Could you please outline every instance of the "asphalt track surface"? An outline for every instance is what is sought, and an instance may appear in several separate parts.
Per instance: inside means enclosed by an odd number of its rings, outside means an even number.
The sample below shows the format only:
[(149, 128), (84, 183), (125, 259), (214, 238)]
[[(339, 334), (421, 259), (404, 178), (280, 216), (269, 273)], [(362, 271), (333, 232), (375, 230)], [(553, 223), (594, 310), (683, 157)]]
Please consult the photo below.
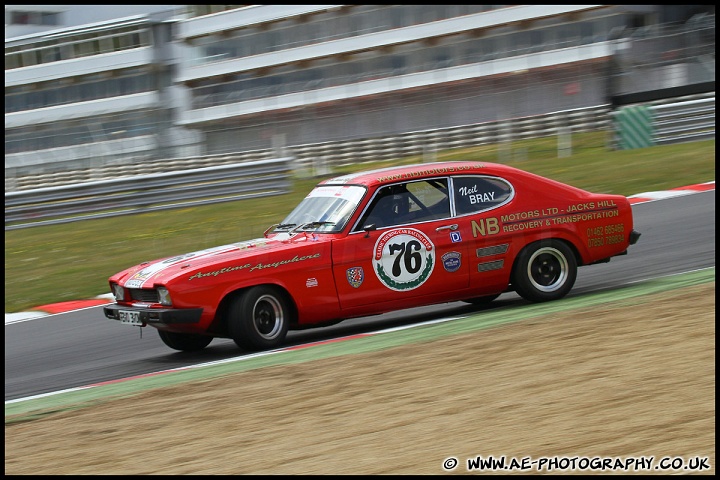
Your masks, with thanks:
[[(216, 339), (203, 351), (190, 353), (173, 351), (163, 344), (154, 329), (129, 327), (104, 318), (101, 305), (9, 323), (6, 315), (5, 338), (5, 401), (168, 370), (185, 366), (236, 357), (245, 354), (230, 340)], [(635, 229), (642, 233), (640, 241), (630, 248), (629, 255), (615, 258), (609, 263), (580, 268), (575, 286), (569, 297), (581, 296), (590, 292), (612, 290), (628, 283), (715, 266), (715, 194), (714, 190), (690, 195), (648, 195), (645, 200), (658, 200), (634, 204)], [(528, 303), (513, 293), (506, 293), (488, 307), (479, 307), (457, 302), (405, 310), (382, 315), (348, 320), (335, 326), (289, 333), (287, 340), (288, 346), (323, 341), (441, 318), (468, 314), (489, 309), (508, 309)], [(80, 302), (55, 307), (61, 310), (87, 304)], [(102, 300), (89, 303), (106, 303)]]

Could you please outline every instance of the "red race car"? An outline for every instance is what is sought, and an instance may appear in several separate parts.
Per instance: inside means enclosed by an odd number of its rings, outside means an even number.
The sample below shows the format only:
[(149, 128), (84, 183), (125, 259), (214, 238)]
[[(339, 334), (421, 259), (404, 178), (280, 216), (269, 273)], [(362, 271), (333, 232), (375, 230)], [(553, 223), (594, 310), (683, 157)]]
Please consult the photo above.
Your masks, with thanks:
[(486, 303), (511, 290), (532, 302), (562, 299), (574, 285), (578, 266), (601, 263), (623, 254), (641, 235), (633, 229), (632, 210), (626, 196), (595, 194), (508, 166), (492, 163), (448, 162), (396, 167), (345, 175), (320, 182), (281, 223), (267, 228), (264, 237), (136, 265), (109, 278), (110, 286), (117, 302), (104, 307), (105, 316), (125, 324), (155, 327), (166, 344), (173, 349), (189, 351), (205, 348), (215, 337), (231, 338), (242, 348), (254, 350), (278, 347), (283, 343), (288, 330), (327, 325), (340, 320), (418, 306), (455, 301)]

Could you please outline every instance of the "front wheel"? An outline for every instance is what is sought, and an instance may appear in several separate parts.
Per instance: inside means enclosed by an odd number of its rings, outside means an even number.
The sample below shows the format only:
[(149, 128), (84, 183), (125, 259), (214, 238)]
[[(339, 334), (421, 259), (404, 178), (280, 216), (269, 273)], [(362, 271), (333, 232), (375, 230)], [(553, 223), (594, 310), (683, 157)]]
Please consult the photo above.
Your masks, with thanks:
[(204, 349), (214, 338), (210, 336), (200, 335), (170, 332), (162, 330), (158, 330), (160, 338), (168, 347), (181, 351), (196, 351)]
[(262, 350), (277, 347), (283, 343), (289, 327), (291, 312), (286, 296), (276, 288), (268, 286), (257, 286), (248, 290), (233, 302), (229, 310), (228, 329), (231, 337), (239, 347), (250, 350)]
[(512, 276), (512, 282), (517, 293), (528, 301), (541, 302), (559, 299), (568, 294), (575, 282), (577, 274), (577, 261), (573, 252), (567, 244), (558, 240), (541, 240), (525, 247), (517, 257)]

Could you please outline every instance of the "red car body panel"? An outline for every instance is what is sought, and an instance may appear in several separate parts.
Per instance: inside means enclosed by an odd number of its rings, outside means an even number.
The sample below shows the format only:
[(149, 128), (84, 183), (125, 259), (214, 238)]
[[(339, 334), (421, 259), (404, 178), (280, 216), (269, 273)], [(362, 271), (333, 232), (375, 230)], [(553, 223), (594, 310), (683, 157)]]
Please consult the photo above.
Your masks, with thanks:
[[(133, 295), (162, 286), (169, 290), (173, 305), (162, 305), (151, 299), (118, 301), (113, 312), (106, 311), (106, 317), (117, 319), (117, 308), (173, 309), (203, 309), (197, 320), (151, 324), (161, 330), (227, 337), (226, 302), (245, 289), (258, 285), (273, 285), (286, 292), (293, 309), (292, 329), (416, 306), (496, 295), (510, 289), (514, 264), (521, 250), (534, 242), (546, 239), (562, 240), (572, 248), (578, 265), (590, 265), (624, 253), (640, 234), (633, 232), (632, 210), (626, 196), (595, 194), (505, 165), (475, 162), (445, 162), (391, 168), (341, 176), (321, 182), (319, 186), (337, 189), (340, 197), (342, 188), (359, 185), (367, 190), (340, 231), (297, 231), (270, 233), (261, 238), (137, 265), (114, 275), (108, 280)], [(361, 229), (377, 191), (392, 185), (408, 185), (420, 181), (438, 188), (439, 193), (447, 185), (452, 210), (446, 214), (427, 211), (427, 219), (393, 226)], [(447, 202), (437, 202), (444, 209)]]

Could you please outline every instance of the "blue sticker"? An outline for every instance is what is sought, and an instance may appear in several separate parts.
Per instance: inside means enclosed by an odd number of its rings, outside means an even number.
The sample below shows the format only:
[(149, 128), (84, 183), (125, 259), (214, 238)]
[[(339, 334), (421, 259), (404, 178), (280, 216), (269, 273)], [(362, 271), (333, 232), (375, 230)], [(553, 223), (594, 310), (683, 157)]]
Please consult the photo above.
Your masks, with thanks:
[(450, 238), (453, 243), (461, 242), (462, 240), (460, 233), (455, 231), (454, 232), (450, 232)]
[(454, 272), (460, 269), (461, 263), (461, 259), (460, 261), (461, 253), (452, 251), (454, 252), (449, 252), (442, 255), (442, 262), (444, 267), (446, 271), (450, 272)]

